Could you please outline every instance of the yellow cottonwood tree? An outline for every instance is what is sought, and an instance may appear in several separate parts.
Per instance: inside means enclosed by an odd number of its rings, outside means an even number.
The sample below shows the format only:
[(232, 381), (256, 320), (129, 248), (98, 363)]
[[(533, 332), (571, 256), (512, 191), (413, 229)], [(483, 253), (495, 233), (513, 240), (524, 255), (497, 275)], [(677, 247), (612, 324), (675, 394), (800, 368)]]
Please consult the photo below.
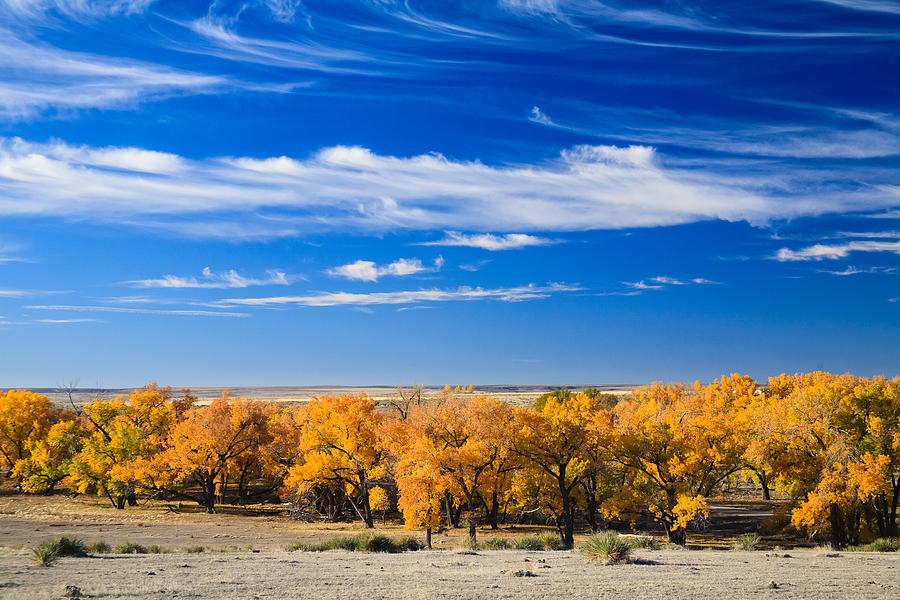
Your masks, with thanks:
[(51, 426), (52, 411), (48, 397), (26, 390), (11, 390), (6, 393), (0, 392), (0, 463), (7, 468), (7, 476), (11, 476), (16, 462), (28, 456), (28, 442), (43, 437)]
[(379, 446), (376, 432), (383, 417), (376, 411), (374, 401), (362, 393), (358, 396), (350, 395), (326, 396), (314, 398), (299, 410), (300, 433), (296, 459), (287, 474), (283, 488), (283, 495), (298, 498), (318, 486), (338, 486), (346, 495), (347, 500), (368, 528), (374, 527), (369, 494), (386, 472), (383, 449)]

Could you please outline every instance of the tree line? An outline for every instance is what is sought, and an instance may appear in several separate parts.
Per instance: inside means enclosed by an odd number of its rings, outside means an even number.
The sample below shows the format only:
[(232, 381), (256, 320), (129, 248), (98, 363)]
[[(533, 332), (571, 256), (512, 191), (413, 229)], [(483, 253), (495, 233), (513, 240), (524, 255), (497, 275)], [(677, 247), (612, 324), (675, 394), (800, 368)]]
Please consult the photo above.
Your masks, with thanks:
[(433, 529), (465, 523), (472, 539), (480, 522), (495, 528), (505, 516), (542, 513), (555, 523), (563, 546), (571, 549), (578, 516), (593, 530), (603, 529), (605, 520), (654, 520), (674, 543), (684, 544), (688, 526), (708, 517), (707, 499), (731, 479), (753, 479), (767, 498), (771, 488), (788, 494), (792, 500), (791, 525), (798, 531), (838, 547), (896, 535), (900, 484), (900, 379), (871, 378), (815, 372), (770, 378), (764, 387), (746, 375), (727, 375), (707, 385), (656, 384), (636, 389), (628, 396), (562, 390), (543, 396), (532, 408), (512, 407), (484, 395), (461, 397), (446, 388), (438, 398), (427, 399), (420, 389), (404, 392), (380, 406), (365, 394), (324, 396), (296, 406), (223, 396), (202, 407), (187, 389), (180, 394), (153, 384), (112, 399), (96, 399), (72, 410), (52, 407), (47, 397), (24, 390), (0, 391), (0, 461), (25, 492), (46, 493), (63, 486), (73, 492), (105, 495), (118, 510), (136, 504), (140, 495), (194, 500), (212, 514), (229, 493), (242, 504), (261, 492), (276, 491), (284, 502), (334, 518), (350, 511), (371, 528), (376, 511), (400, 510), (407, 528), (424, 528), (429, 545)]

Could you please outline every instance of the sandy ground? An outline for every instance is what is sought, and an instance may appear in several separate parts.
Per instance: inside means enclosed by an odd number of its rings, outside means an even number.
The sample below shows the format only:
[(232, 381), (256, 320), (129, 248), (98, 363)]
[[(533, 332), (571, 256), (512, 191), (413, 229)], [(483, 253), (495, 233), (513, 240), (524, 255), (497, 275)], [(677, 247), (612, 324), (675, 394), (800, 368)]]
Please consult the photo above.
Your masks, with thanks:
[(124, 556), (111, 554), (100, 558), (65, 558), (50, 568), (37, 567), (26, 552), (0, 554), (0, 598), (37, 600), (61, 597), (66, 585), (78, 585), (84, 598), (172, 599), (176, 598), (245, 599), (369, 599), (378, 598), (419, 599), (466, 599), (471, 598), (526, 599), (626, 597), (631, 598), (887, 598), (900, 596), (900, 554), (843, 553), (836, 557), (820, 551), (806, 550), (783, 553), (679, 550), (637, 553), (638, 563), (609, 566), (587, 563), (579, 552), (481, 551), (473, 555), (446, 551), (414, 552), (394, 555), (349, 553), (342, 551), (319, 553), (216, 553)]

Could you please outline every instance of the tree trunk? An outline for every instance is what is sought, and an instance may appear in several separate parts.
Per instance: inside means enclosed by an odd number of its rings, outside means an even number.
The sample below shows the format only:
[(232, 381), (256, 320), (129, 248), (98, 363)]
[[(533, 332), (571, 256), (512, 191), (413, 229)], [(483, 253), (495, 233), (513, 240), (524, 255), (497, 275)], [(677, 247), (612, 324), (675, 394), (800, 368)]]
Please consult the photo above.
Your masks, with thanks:
[(686, 529), (682, 527), (677, 528), (673, 528), (666, 524), (666, 530), (668, 541), (683, 547), (686, 543)]
[(117, 495), (115, 500), (115, 505), (117, 510), (122, 510), (125, 508), (126, 500), (126, 496), (124, 495)]
[(131, 491), (127, 496), (127, 498), (126, 498), (128, 506), (137, 506), (138, 502), (134, 491)]
[(845, 522), (839, 506), (833, 502), (830, 507), (829, 521), (831, 528), (831, 547), (836, 550), (841, 550), (845, 548), (847, 544), (847, 538)]
[(467, 508), (469, 513), (468, 518), (468, 530), (469, 536), (473, 543), (476, 541), (476, 528), (477, 522), (474, 499), (474, 493), (467, 494)]
[(432, 529), (430, 528), (426, 528), (426, 532), (425, 543), (427, 549), (432, 549)]
[(757, 476), (758, 481), (762, 489), (762, 496), (764, 500), (770, 500), (770, 489), (769, 489), (767, 476), (764, 470), (758, 470), (760, 471), (755, 471)]
[(563, 549), (568, 550), (573, 548), (574, 544), (574, 506), (572, 506), (569, 490), (566, 486), (565, 481), (565, 469), (561, 468), (559, 474), (558, 481), (561, 494), (562, 503), (561, 520), (562, 518), (561, 529), (561, 540)]

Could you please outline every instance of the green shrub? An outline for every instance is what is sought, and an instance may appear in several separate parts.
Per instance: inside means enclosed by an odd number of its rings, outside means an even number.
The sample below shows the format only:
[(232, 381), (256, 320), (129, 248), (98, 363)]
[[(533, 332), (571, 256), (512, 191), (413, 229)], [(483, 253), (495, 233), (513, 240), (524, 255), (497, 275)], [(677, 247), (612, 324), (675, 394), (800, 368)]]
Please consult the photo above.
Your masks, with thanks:
[(657, 550), (659, 547), (659, 543), (653, 536), (647, 535), (637, 535), (639, 536), (628, 537), (626, 540), (632, 549), (638, 549)]
[(420, 550), (423, 546), (415, 537), (409, 536), (393, 539), (385, 535), (372, 532), (368, 532), (350, 536), (342, 536), (333, 538), (317, 544), (310, 544), (299, 542), (287, 546), (286, 550), (291, 551), (319, 552), (331, 550), (344, 550), (358, 552), (398, 552), (416, 550)]
[(847, 549), (850, 551), (875, 552), (895, 552), (900, 551), (900, 539), (884, 538), (880, 538), (868, 544), (857, 546), (853, 546)]
[(116, 554), (147, 554), (147, 548), (142, 545), (135, 543), (131, 542), (128, 542), (117, 545), (114, 550)]
[(112, 552), (112, 547), (107, 543), (101, 540), (92, 542), (88, 546), (88, 552), (92, 554), (106, 554)]
[(199, 545), (195, 546), (192, 546), (185, 549), (187, 553), (202, 553), (206, 551), (206, 550), (205, 546)]
[(559, 535), (549, 532), (545, 532), (539, 536), (544, 550), (559, 550), (564, 549)]
[(146, 550), (148, 554), (164, 554), (171, 553), (170, 549), (155, 544), (147, 547)]
[(479, 549), (479, 545), (476, 540), (468, 536), (461, 538), (458, 544), (457, 548), (465, 550), (476, 551)]
[(745, 550), (753, 550), (758, 546), (761, 540), (760, 536), (752, 533), (747, 533), (738, 537), (736, 543), (736, 547)]
[(512, 544), (507, 538), (497, 537), (485, 538), (481, 543), (482, 547), (487, 550), (504, 550), (512, 548)]
[(515, 549), (519, 550), (540, 551), (544, 550), (544, 544), (541, 538), (537, 536), (523, 536), (515, 541), (514, 544)]
[(87, 555), (87, 548), (82, 540), (61, 535), (55, 543), (57, 546), (59, 557), (69, 556), (82, 557)]
[(58, 548), (55, 542), (45, 542), (32, 549), (36, 563), (41, 566), (48, 567), (55, 563), (59, 556)]
[(398, 551), (416, 551), (424, 549), (424, 543), (415, 537), (413, 536), (403, 536), (396, 539), (395, 542)]
[(601, 562), (605, 564), (615, 564), (629, 559), (632, 546), (614, 531), (608, 531), (592, 535), (588, 540), (583, 550), (589, 560)]

